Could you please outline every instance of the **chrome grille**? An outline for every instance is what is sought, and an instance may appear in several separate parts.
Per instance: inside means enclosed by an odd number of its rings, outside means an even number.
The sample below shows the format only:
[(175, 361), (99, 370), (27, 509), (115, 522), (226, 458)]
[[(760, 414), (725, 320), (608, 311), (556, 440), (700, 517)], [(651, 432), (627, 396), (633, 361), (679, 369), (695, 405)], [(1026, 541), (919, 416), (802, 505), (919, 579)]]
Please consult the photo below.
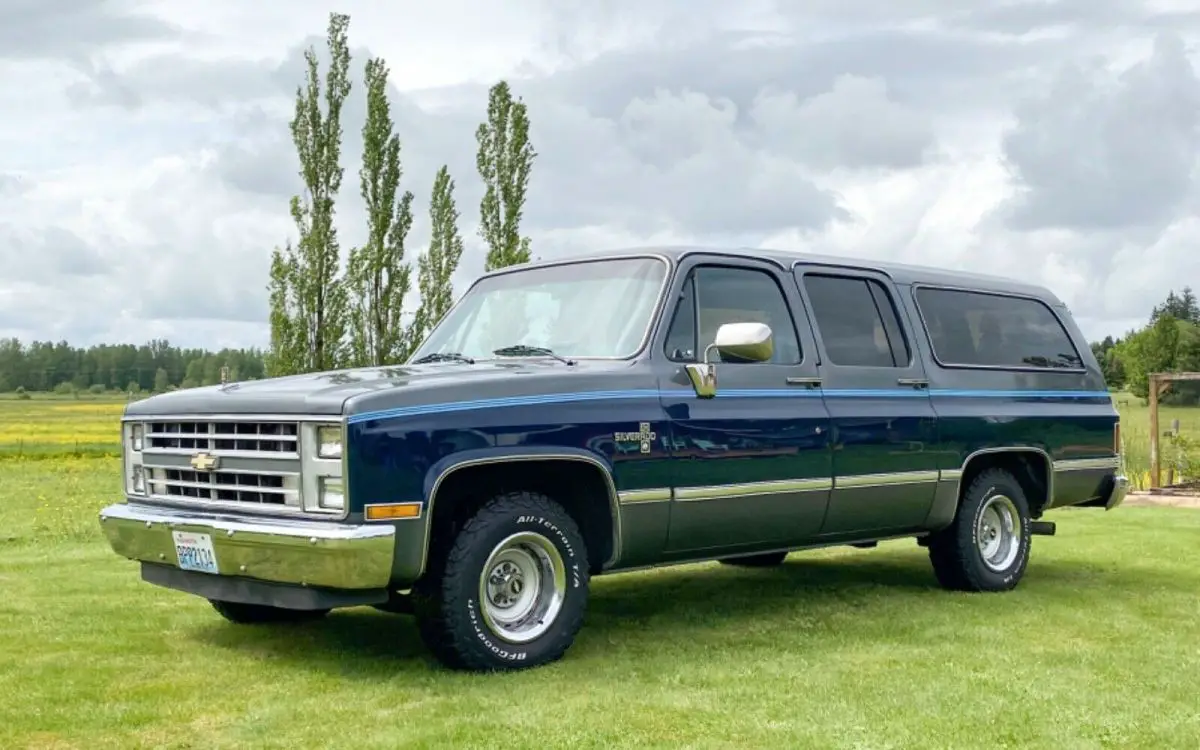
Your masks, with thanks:
[(148, 450), (171, 451), (208, 451), (225, 455), (256, 454), (270, 454), (282, 456), (298, 456), (298, 422), (248, 421), (153, 421), (147, 425), (146, 445)]
[(141, 455), (148, 499), (177, 504), (283, 514), (303, 513), (301, 443), (308, 439), (300, 421), (248, 415), (244, 418), (190, 416), (150, 418), (145, 423), (145, 449)]
[(262, 506), (299, 507), (299, 476), (245, 471), (228, 471), (202, 472), (185, 469), (163, 468), (149, 468), (148, 473), (149, 492), (153, 497), (165, 500), (211, 501), (225, 503), (248, 503)]

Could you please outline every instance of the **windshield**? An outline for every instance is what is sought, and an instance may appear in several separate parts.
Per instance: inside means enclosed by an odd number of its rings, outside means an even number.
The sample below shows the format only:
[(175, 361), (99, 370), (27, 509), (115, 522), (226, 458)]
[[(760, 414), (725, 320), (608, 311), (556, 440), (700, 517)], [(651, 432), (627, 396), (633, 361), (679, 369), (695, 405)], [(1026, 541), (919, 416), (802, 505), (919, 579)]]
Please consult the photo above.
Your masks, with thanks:
[(454, 353), (475, 359), (495, 359), (495, 350), (517, 346), (546, 348), (563, 357), (602, 358), (625, 358), (636, 353), (646, 333), (668, 269), (665, 262), (655, 257), (577, 262), (515, 271), (484, 279), (472, 287), (413, 355), (413, 360), (435, 353)]

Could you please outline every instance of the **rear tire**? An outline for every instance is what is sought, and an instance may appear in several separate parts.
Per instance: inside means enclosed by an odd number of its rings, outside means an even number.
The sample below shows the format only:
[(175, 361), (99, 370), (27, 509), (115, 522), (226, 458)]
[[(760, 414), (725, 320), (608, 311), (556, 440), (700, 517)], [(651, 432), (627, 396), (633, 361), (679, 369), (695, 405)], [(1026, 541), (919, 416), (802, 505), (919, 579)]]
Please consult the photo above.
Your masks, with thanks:
[(217, 600), (209, 600), (212, 607), (225, 619), (238, 624), (267, 624), (315, 621), (330, 613), (328, 609), (312, 610), (297, 610), (263, 605)]
[(585, 615), (589, 588), (589, 573), (584, 539), (573, 519), (561, 506), (543, 495), (529, 492), (514, 492), (493, 497), (467, 521), (455, 537), (432, 546), (427, 572), (413, 589), (414, 612), (422, 640), (438, 660), (450, 668), (478, 671), (516, 670), (545, 665), (562, 657), (573, 642)]
[(739, 567), (770, 567), (777, 566), (783, 563), (789, 553), (785, 552), (778, 552), (758, 554), (719, 559), (719, 563)]
[(953, 523), (930, 538), (928, 550), (935, 575), (942, 586), (952, 590), (979, 592), (1007, 591), (1015, 588), (1023, 576), (1029, 559), (1031, 539), (1030, 527), (1031, 517), (1027, 499), (1019, 482), (1007, 471), (997, 468), (986, 470), (976, 476), (964, 493)]

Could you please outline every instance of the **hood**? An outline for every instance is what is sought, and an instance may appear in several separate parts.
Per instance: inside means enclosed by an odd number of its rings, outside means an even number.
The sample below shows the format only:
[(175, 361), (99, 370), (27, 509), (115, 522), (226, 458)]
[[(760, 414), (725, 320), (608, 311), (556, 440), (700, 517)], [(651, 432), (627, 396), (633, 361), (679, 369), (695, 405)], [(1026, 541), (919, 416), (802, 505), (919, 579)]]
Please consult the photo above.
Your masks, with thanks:
[(474, 364), (451, 362), (351, 369), (280, 377), (179, 390), (154, 396), (127, 405), (127, 416), (146, 416), (206, 414), (342, 415), (350, 399), (360, 396), (395, 394), (400, 402), (404, 393), (438, 387), (468, 386), (473, 389), (486, 383), (527, 377), (570, 377), (578, 373), (629, 367), (630, 361), (582, 361), (570, 366), (551, 358), (514, 358), (499, 360), (479, 361)]

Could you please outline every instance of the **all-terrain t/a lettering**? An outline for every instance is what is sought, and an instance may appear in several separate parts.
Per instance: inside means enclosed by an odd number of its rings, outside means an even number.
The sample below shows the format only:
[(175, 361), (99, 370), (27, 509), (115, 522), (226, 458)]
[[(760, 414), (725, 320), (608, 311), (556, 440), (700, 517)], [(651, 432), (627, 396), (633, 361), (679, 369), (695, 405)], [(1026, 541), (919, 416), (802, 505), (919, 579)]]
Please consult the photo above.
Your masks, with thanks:
[(1004, 278), (802, 254), (676, 248), (626, 251), (503, 268), (477, 279), (406, 363), (176, 391), (132, 403), (125, 409), (123, 500), (101, 511), (101, 524), (115, 553), (137, 560), (146, 582), (207, 598), (218, 613), (239, 625), (319, 618), (336, 607), (369, 606), (414, 617), (423, 642), (444, 665), (469, 670), (519, 669), (563, 658), (583, 626), (591, 578), (650, 566), (709, 560), (740, 566), (779, 566), (791, 552), (834, 545), (874, 546), (883, 540), (912, 539), (927, 549), (933, 575), (946, 589), (1008, 591), (1025, 576), (1033, 534), (1054, 534), (1050, 512), (1066, 506), (1113, 508), (1122, 502), (1128, 485), (1118, 469), (1118, 418), (1097, 363), (1065, 305), (1048, 289)]

